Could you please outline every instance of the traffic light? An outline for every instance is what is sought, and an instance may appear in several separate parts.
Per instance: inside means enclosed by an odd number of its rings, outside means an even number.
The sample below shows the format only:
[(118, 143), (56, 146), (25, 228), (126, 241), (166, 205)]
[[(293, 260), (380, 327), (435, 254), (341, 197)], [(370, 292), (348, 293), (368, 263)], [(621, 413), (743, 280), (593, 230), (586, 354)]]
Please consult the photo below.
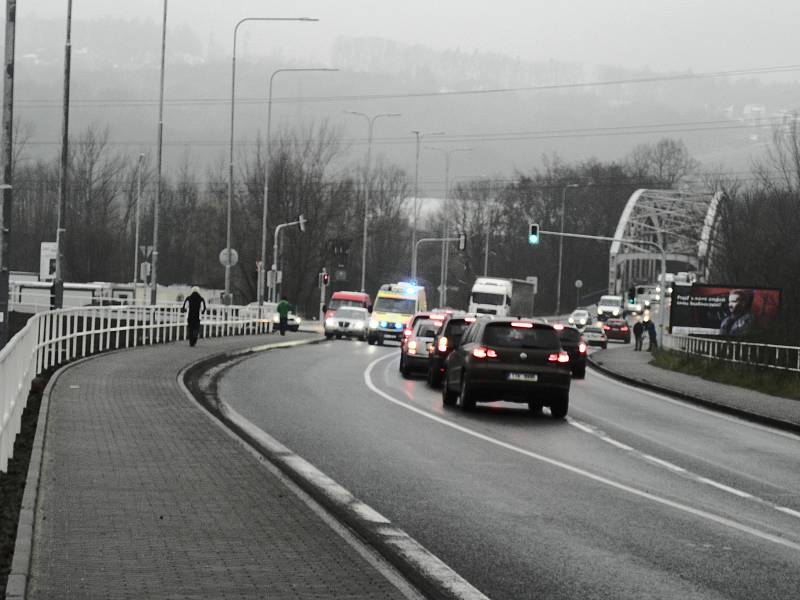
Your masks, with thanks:
[(538, 245), (540, 241), (539, 223), (529, 223), (528, 243), (531, 245)]
[(458, 249), (462, 251), (466, 248), (466, 234), (461, 232), (458, 236)]
[(322, 282), (325, 286), (329, 284), (330, 276), (330, 274), (326, 272), (323, 272), (322, 275)]

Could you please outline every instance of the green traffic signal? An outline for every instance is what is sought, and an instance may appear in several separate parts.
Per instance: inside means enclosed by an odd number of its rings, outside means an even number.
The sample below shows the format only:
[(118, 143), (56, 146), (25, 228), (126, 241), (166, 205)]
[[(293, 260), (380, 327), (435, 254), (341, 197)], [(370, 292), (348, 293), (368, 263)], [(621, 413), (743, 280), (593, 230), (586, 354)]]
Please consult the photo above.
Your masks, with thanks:
[(528, 243), (531, 245), (536, 245), (540, 243), (539, 225), (534, 223), (529, 223)]

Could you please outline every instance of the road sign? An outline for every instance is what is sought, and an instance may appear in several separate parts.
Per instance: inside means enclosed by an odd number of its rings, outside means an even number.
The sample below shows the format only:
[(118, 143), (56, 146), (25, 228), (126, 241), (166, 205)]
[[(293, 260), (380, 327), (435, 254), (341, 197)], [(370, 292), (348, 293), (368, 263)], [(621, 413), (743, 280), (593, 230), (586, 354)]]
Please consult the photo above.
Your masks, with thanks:
[(39, 277), (41, 281), (53, 280), (55, 273), (55, 265), (58, 252), (58, 247), (57, 242), (41, 242), (40, 249), (40, 272)]
[(307, 219), (305, 218), (303, 214), (300, 214), (298, 218), (298, 222), (299, 228), (301, 232), (305, 232), (306, 228)]
[(465, 249), (466, 245), (466, 234), (461, 232), (458, 236), (458, 249), (463, 251)]
[(533, 295), (538, 293), (538, 277), (536, 276), (527, 276), (526, 279), (527, 282), (532, 284), (533, 291)]
[(230, 255), (229, 257), (227, 248), (221, 251), (219, 255), (219, 260), (222, 266), (227, 267), (231, 267), (235, 266), (238, 262), (238, 252), (234, 249), (230, 249)]
[(147, 282), (151, 272), (151, 263), (145, 261), (140, 264), (140, 274), (139, 279), (143, 282)]
[(580, 289), (583, 285), (583, 284), (582, 280), (578, 279), (577, 279), (574, 284), (576, 288)]
[(140, 245), (139, 248), (140, 253), (144, 258), (145, 260), (149, 260), (151, 256), (153, 249), (154, 245)]

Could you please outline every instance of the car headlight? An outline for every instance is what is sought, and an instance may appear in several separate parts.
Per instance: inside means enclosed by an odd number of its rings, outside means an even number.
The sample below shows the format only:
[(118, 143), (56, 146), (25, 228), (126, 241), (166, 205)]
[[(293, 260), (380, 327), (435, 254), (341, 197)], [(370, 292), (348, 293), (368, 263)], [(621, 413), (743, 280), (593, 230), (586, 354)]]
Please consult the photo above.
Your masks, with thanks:
[(378, 328), (379, 324), (377, 320), (373, 319), (372, 318), (369, 322), (369, 327), (370, 329), (374, 329)]
[(276, 315), (273, 315), (273, 322), (275, 323), (279, 323), (280, 318), (278, 314), (274, 314)]
[(302, 322), (302, 319), (299, 317), (295, 317), (296, 324), (297, 322), (298, 324)]
[(329, 318), (325, 320), (325, 325), (329, 327), (334, 327), (336, 322), (335, 321), (333, 318)]
[(617, 316), (619, 313), (619, 309), (615, 308), (612, 312), (614, 316)]
[(571, 317), (569, 317), (568, 320), (569, 323), (572, 324), (574, 323), (574, 319)]
[(365, 324), (364, 323), (363, 321), (356, 321), (354, 325), (355, 328), (358, 329), (363, 329)]

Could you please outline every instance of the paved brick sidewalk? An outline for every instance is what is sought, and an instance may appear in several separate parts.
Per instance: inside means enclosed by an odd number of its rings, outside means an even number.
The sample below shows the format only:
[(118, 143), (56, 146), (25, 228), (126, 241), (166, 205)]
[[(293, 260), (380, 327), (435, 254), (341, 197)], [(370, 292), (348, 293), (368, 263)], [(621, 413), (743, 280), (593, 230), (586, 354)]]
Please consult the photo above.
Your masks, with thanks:
[(192, 349), (185, 343), (148, 347), (103, 355), (70, 368), (56, 382), (51, 397), (35, 524), (28, 598), (270, 598), (403, 598), (398, 590), (254, 457), (181, 392), (176, 374), (189, 363), (218, 352), (279, 340), (263, 336), (255, 338), (205, 339)]
[(787, 429), (800, 429), (800, 401), (773, 396), (740, 387), (708, 381), (696, 376), (688, 375), (664, 369), (648, 364), (651, 358), (650, 353), (645, 351), (635, 352), (632, 344), (621, 345), (613, 344), (605, 350), (598, 350), (591, 354), (590, 360), (604, 370), (610, 373), (689, 398), (693, 398), (706, 405), (715, 406), (727, 411), (753, 416), (754, 418), (779, 425), (785, 424)]

